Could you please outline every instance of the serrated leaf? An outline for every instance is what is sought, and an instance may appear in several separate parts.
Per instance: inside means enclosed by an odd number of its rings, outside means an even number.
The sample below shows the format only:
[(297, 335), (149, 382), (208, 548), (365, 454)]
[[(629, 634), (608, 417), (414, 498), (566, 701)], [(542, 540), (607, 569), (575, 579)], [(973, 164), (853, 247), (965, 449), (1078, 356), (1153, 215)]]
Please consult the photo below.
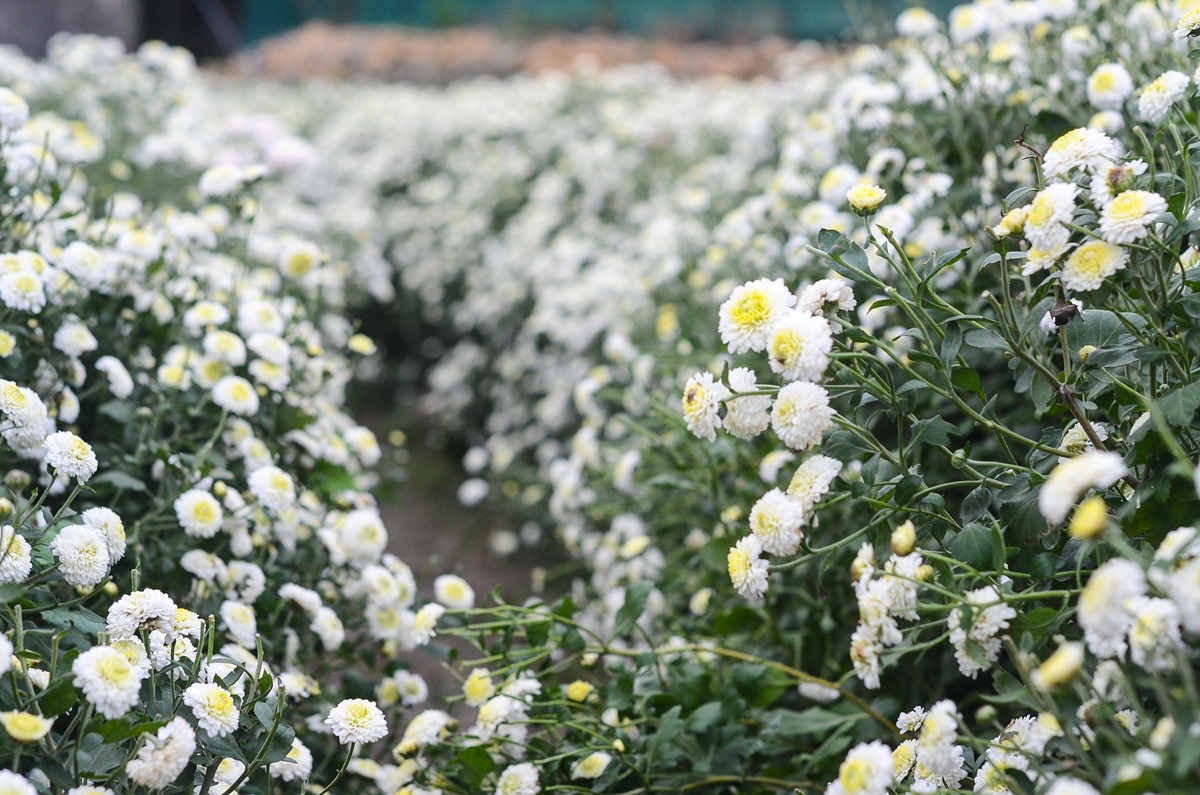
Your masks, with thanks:
[(957, 427), (940, 417), (936, 417), (928, 419), (921, 420), (914, 424), (911, 434), (911, 445), (922, 443), (933, 445), (947, 445), (950, 441), (950, 433), (957, 433)]
[(614, 632), (615, 637), (623, 636), (629, 633), (643, 613), (649, 595), (654, 585), (648, 582), (640, 582), (626, 588), (624, 602), (618, 611), (615, 619)]
[(991, 505), (992, 493), (986, 486), (980, 486), (969, 493), (963, 501), (960, 511), (960, 519), (964, 525), (977, 521), (987, 512)]
[(295, 734), (294, 730), (290, 725), (280, 724), (277, 729), (275, 734), (268, 745), (263, 760), (263, 764), (269, 764), (283, 760), (291, 751)]
[(1200, 407), (1200, 381), (1172, 391), (1155, 401), (1167, 423), (1174, 427), (1187, 427), (1195, 420), (1197, 411)]
[(971, 523), (964, 527), (950, 543), (949, 549), (955, 559), (976, 570), (986, 570), (993, 561), (993, 535), (989, 528), (977, 523)]

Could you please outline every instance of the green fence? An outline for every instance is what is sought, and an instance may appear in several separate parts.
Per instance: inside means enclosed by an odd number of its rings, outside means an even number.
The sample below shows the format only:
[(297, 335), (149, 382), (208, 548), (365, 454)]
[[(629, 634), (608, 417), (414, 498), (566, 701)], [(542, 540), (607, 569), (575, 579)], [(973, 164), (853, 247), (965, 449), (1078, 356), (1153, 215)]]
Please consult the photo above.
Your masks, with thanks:
[[(252, 41), (287, 30), (312, 19), (432, 27), (486, 23), (516, 34), (555, 29), (577, 30), (600, 29), (644, 34), (723, 39), (774, 34), (797, 38), (829, 39), (844, 36), (857, 27), (876, 25), (893, 17), (910, 4), (904, 0), (861, 0), (848, 5), (836, 0), (248, 0), (244, 11), (243, 28), (246, 40)], [(945, 12), (954, 3), (950, 0), (936, 0), (923, 4), (936, 12)]]

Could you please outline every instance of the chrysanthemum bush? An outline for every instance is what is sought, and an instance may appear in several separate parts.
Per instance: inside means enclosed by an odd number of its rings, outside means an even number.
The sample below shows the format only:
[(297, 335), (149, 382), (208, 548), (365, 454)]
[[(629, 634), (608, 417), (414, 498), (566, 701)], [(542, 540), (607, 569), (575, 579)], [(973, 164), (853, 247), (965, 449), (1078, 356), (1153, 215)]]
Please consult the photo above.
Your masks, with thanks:
[[(924, 11), (904, 14), (896, 41), (805, 73), (803, 82), (743, 89), (723, 130), (664, 171), (616, 179), (625, 163), (659, 163), (654, 144), (723, 125), (709, 104), (647, 124), (618, 78), (545, 83), (543, 91), (609, 90), (600, 112), (555, 102), (555, 120), (588, 119), (581, 142), (531, 149), (559, 128), (490, 130), (443, 120), (434, 96), (423, 129), (447, 128), (446, 148), (377, 188), (402, 292), (420, 298), (455, 347), (436, 365), (432, 389), (468, 421), (484, 409), (466, 464), (527, 504), (547, 504), (551, 527), (579, 561), (570, 599), (490, 607), (450, 631), (476, 642), (480, 654), (462, 662), (463, 703), (427, 710), (405, 726), (394, 751), (399, 769), (417, 775), (411, 791), (744, 791), (1069, 793), (1186, 791), (1197, 776), (1195, 662), (1197, 462), (1195, 175), (1196, 123), (1188, 9), (1147, 3), (1020, 2), (961, 6), (944, 26)], [(525, 84), (470, 86), (471, 97), (529, 99)], [(674, 108), (669, 85), (651, 79), (651, 105)], [(566, 153), (590, 152), (605, 164), (590, 177)], [(429, 234), (430, 223), (475, 230), (475, 238)], [(519, 450), (535, 450), (536, 470), (512, 463)], [(444, 281), (431, 270), (448, 261), (465, 270)], [(482, 324), (464, 306), (498, 310)], [(761, 97), (790, 97), (792, 105), (763, 107)], [(481, 367), (497, 377), (472, 391)]]
[[(108, 40), (56, 39), (48, 62), (36, 64), (5, 52), (0, 68), (13, 88), (0, 88), (0, 438), (0, 727), (0, 773), (6, 793), (203, 792), (332, 791), (355, 753), (386, 737), (401, 711), (425, 699), (425, 683), (408, 669), (409, 653), (430, 642), (446, 605), (419, 600), (413, 571), (387, 549), (388, 535), (369, 489), (384, 452), (371, 431), (352, 421), (344, 402), (353, 367), (375, 347), (342, 313), (350, 269), (337, 255), (333, 227), (309, 227), (330, 250), (282, 219), (301, 199), (270, 210), (267, 198), (300, 162), (273, 161), (245, 135), (244, 120), (232, 117), (184, 132), (185, 122), (211, 99), (188, 54), (153, 44), (126, 56)], [(435, 595), (451, 607), (469, 607), (474, 594), (462, 579), (444, 576)]]

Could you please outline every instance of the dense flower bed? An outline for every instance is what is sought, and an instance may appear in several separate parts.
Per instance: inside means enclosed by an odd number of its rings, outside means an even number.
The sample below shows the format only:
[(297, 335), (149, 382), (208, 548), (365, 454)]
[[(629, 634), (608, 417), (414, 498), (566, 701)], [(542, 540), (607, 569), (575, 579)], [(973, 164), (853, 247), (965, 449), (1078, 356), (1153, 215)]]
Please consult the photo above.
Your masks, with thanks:
[[(349, 791), (475, 793), (728, 791), (1111, 793), (1187, 791), (1197, 774), (1197, 408), (1196, 106), (1190, 38), (1200, 30), (1200, 11), (1145, 2), (1018, 1), (959, 7), (945, 25), (921, 10), (901, 15), (896, 39), (775, 81), (678, 83), (646, 68), (588, 76), (479, 80), (440, 90), (395, 86), (249, 86), (200, 82), (179, 54), (148, 46), (134, 62), (89, 39), (62, 44), (43, 65), (7, 58), (0, 72), (40, 113), (27, 122), (20, 99), (4, 95), (5, 237), (3, 390), (9, 553), (0, 561), (14, 661), (3, 721), (11, 788), (62, 791), (85, 785), (255, 791), (310, 782)], [(574, 557), (569, 597), (478, 606), (468, 583), (444, 576), (423, 608), (364, 490), (380, 450), (342, 409), (353, 359), (372, 350), (343, 313), (369, 304), (388, 307), (393, 365), (426, 370), (427, 410), (470, 443), (462, 499), (504, 498), (530, 518), (520, 538), (552, 534)], [(475, 659), (455, 660), (463, 692), (430, 707), (405, 660), (437, 632), (474, 643)]]

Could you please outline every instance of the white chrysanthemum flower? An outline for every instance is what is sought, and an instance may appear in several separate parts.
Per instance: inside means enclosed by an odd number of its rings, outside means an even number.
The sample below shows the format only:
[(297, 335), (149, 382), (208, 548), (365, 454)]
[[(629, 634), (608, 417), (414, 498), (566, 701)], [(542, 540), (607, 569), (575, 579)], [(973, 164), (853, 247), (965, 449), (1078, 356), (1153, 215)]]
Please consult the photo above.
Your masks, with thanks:
[(168, 634), (160, 630), (152, 630), (149, 635), (150, 657), (154, 670), (160, 671), (175, 663), (184, 663), (185, 669), (176, 669), (175, 674), (176, 678), (186, 678), (189, 674), (196, 656), (196, 647), (189, 638), (180, 635), (171, 639)]
[(387, 546), (388, 533), (377, 510), (365, 508), (352, 511), (344, 516), (338, 528), (338, 541), (340, 549), (351, 561), (361, 566), (366, 566), (378, 562)]
[(749, 535), (738, 541), (730, 550), (727, 556), (727, 567), (730, 578), (738, 594), (747, 599), (753, 601), (760, 599), (768, 588), (768, 563), (761, 559), (762, 547), (757, 535)]
[(444, 606), (451, 609), (469, 609), (474, 606), (475, 598), (474, 591), (466, 580), (456, 575), (448, 574), (437, 577), (434, 582), (435, 599)]
[(966, 593), (966, 599), (973, 614), (973, 620), (969, 631), (963, 631), (961, 624), (963, 607), (952, 610), (947, 619), (951, 643), (955, 648), (955, 654), (960, 670), (964, 675), (974, 678), (981, 671), (985, 671), (998, 659), (1002, 638), (1000, 631), (1008, 628), (1010, 620), (1016, 617), (1016, 611), (1008, 604), (1002, 601), (1000, 595), (994, 587), (989, 586)]
[(119, 718), (138, 703), (142, 680), (141, 669), (131, 664), (127, 657), (118, 650), (108, 646), (95, 646), (76, 657), (72, 665), (75, 684), (99, 713), (110, 719)]
[(752, 508), (749, 515), (749, 525), (764, 551), (773, 555), (794, 555), (803, 537), (801, 529), (805, 519), (802, 506), (778, 489), (772, 489), (759, 499)]
[(926, 9), (917, 7), (907, 9), (898, 16), (895, 23), (896, 31), (899, 35), (914, 38), (925, 38), (936, 34), (940, 24), (937, 16)]
[(875, 213), (886, 198), (886, 191), (877, 185), (862, 183), (851, 187), (846, 191), (845, 199), (855, 213), (861, 215), (869, 215)]
[(333, 651), (340, 648), (345, 639), (345, 629), (343, 623), (334, 610), (327, 606), (323, 606), (316, 613), (310, 623), (310, 628), (321, 640), (323, 647), (328, 651)]
[(249, 489), (261, 505), (269, 511), (279, 513), (294, 505), (296, 498), (295, 483), (291, 476), (276, 466), (270, 465), (255, 470), (248, 478)]
[(0, 770), (0, 795), (37, 795), (38, 792), (36, 787), (24, 777), (10, 770)]
[(105, 355), (96, 360), (95, 366), (97, 370), (103, 373), (107, 378), (109, 390), (114, 396), (120, 399), (128, 398), (132, 394), (134, 387), (134, 382), (127, 369), (119, 359), (109, 355)]
[(292, 746), (287, 755), (284, 759), (273, 763), (269, 766), (269, 774), (286, 782), (295, 780), (306, 781), (311, 774), (313, 759), (311, 751), (297, 739), (293, 738)]
[[(751, 439), (763, 432), (769, 426), (771, 399), (769, 395), (748, 395), (743, 397), (731, 397), (726, 400), (726, 412), (723, 422), (725, 428), (733, 436), (743, 439)], [(748, 368), (740, 367), (730, 370), (728, 377), (731, 388), (736, 392), (754, 392), (757, 388), (757, 378), (753, 371)]]
[(853, 311), (857, 305), (851, 285), (848, 281), (838, 278), (831, 278), (817, 281), (802, 290), (797, 300), (796, 308), (814, 315), (823, 315), (827, 306), (833, 305), (835, 309), (842, 311)]
[(57, 474), (76, 478), (80, 483), (84, 483), (94, 475), (98, 466), (96, 457), (90, 445), (73, 433), (66, 431), (59, 431), (48, 436), (42, 444), (46, 452), (45, 463), (54, 468)]
[(819, 501), (828, 492), (833, 481), (841, 471), (843, 465), (840, 461), (823, 455), (816, 455), (804, 461), (794, 474), (787, 488), (787, 495), (798, 503), (806, 515), (812, 512)]
[(956, 755), (954, 742), (957, 736), (958, 720), (956, 707), (951, 700), (943, 700), (933, 705), (925, 717), (918, 738), (917, 762), (935, 776), (953, 777), (961, 771), (961, 748)]
[(1099, 209), (1105, 208), (1118, 193), (1131, 185), (1134, 178), (1146, 172), (1148, 168), (1148, 164), (1140, 158), (1131, 161), (1119, 163), (1110, 163), (1096, 170), (1092, 176), (1089, 185), (1089, 194), (1094, 206)]
[(179, 496), (174, 503), (174, 509), (179, 522), (187, 535), (200, 538), (211, 538), (220, 530), (224, 516), (223, 508), (218, 500), (205, 490), (199, 489), (190, 489)]
[(220, 737), (235, 731), (239, 724), (239, 711), (230, 692), (216, 683), (203, 683), (199, 682), (189, 686), (184, 692), (183, 697), (184, 704), (191, 708), (200, 728), (213, 737)]
[(1136, 664), (1151, 672), (1164, 673), (1175, 668), (1179, 660), (1179, 655), (1184, 649), (1180, 628), (1181, 618), (1178, 606), (1169, 599), (1134, 597), (1127, 606), (1133, 617), (1128, 636), (1131, 660)]
[(574, 765), (571, 772), (571, 779), (596, 779), (602, 775), (611, 761), (612, 755), (602, 751), (594, 751)]
[(1200, 35), (1200, 8), (1193, 8), (1188, 11), (1178, 20), (1176, 28), (1172, 35), (1175, 40), (1179, 40)]
[(496, 785), (495, 795), (537, 795), (541, 790), (538, 771), (534, 765), (526, 762), (508, 766), (500, 775)]
[(31, 545), (10, 525), (4, 525), (0, 530), (0, 583), (18, 583), (24, 581), (30, 574), (32, 568)]
[(1070, 233), (1065, 225), (1071, 222), (1075, 209), (1075, 200), (1080, 188), (1073, 183), (1055, 183), (1038, 192), (1030, 206), (1024, 222), (1024, 234), (1034, 248), (1049, 251), (1061, 249), (1066, 244)]
[(0, 87), (0, 126), (9, 131), (16, 131), (24, 126), (29, 116), (29, 108), (27, 104), (17, 93), (6, 87)]
[(1066, 178), (1073, 169), (1080, 169), (1089, 172), (1095, 171), (1118, 157), (1117, 144), (1105, 133), (1081, 126), (1057, 138), (1044, 155), (1043, 166), (1046, 176), (1052, 178)]
[(17, 271), (4, 273), (0, 278), (0, 299), (8, 308), (37, 314), (44, 308), (47, 299), (43, 283), (39, 277), (26, 268)]
[(1077, 614), (1088, 647), (1098, 658), (1105, 659), (1122, 655), (1126, 648), (1126, 636), (1135, 619), (1129, 609), (1131, 600), (1145, 595), (1146, 588), (1145, 577), (1141, 567), (1132, 561), (1124, 559), (1113, 559), (1098, 567), (1091, 575), (1079, 598)]
[(257, 624), (254, 608), (250, 605), (228, 599), (221, 605), (220, 612), (222, 622), (232, 639), (240, 645), (248, 649), (256, 647)]
[(497, 691), (490, 672), (485, 668), (475, 668), (464, 682), (462, 688), (465, 703), (473, 707), (478, 707), (494, 696)]
[[(420, 748), (432, 745), (439, 742), (445, 729), (452, 721), (451, 716), (440, 710), (425, 710), (413, 718), (406, 728), (402, 736), (400, 745), (410, 744), (413, 748)], [(503, 698), (520, 706), (520, 702), (508, 697), (497, 697), (493, 702)]]
[(1134, 86), (1132, 77), (1126, 68), (1118, 63), (1106, 63), (1097, 67), (1092, 73), (1087, 82), (1087, 96), (1092, 105), (1101, 110), (1120, 110), (1128, 97), (1132, 94)]
[(1060, 280), (1065, 288), (1076, 292), (1096, 290), (1102, 287), (1107, 279), (1126, 267), (1130, 256), (1126, 249), (1101, 240), (1091, 240), (1075, 248), (1064, 264)]
[(840, 766), (838, 778), (829, 784), (826, 790), (826, 795), (885, 795), (892, 784), (894, 779), (893, 753), (882, 741), (874, 741), (870, 743), (859, 744), (849, 752)]
[(160, 630), (169, 635), (173, 633), (178, 609), (170, 597), (163, 592), (155, 589), (143, 589), (126, 595), (110, 606), (107, 618), (107, 631), (111, 638), (126, 638), (135, 637), (143, 630)]
[(1104, 207), (1100, 214), (1099, 231), (1104, 240), (1114, 244), (1124, 244), (1134, 242), (1145, 237), (1150, 227), (1167, 209), (1166, 201), (1156, 193), (1140, 190), (1129, 190), (1119, 194)]
[(156, 736), (145, 740), (136, 757), (126, 765), (126, 773), (130, 780), (138, 785), (157, 790), (163, 789), (174, 781), (186, 768), (196, 748), (195, 732), (182, 717), (176, 716), (165, 726), (159, 729)]
[[(1059, 463), (1063, 463), (1072, 458), (1095, 450), (1094, 445), (1081, 425), (1077, 422), (1073, 422), (1064, 433), (1059, 444), (1060, 449), (1065, 451), (1070, 455), (1058, 457)], [(1098, 440), (1104, 441), (1109, 438), (1107, 427), (1101, 423), (1091, 423)]]
[(829, 364), (829, 356), (833, 341), (831, 328), (826, 318), (798, 309), (787, 313), (778, 321), (771, 332), (767, 346), (770, 368), (785, 380), (792, 381), (799, 380), (816, 381), (823, 375)]
[(1048, 789), (1046, 790), (1045, 795), (1100, 795), (1100, 792), (1087, 783), (1071, 777), (1061, 777), (1055, 779)]
[(1060, 523), (1088, 490), (1094, 488), (1107, 488), (1129, 473), (1120, 454), (1107, 451), (1092, 451), (1071, 459), (1056, 466), (1040, 489), (1038, 497), (1039, 510), (1044, 518), (1052, 525)]
[(880, 685), (881, 661), (879, 656), (882, 651), (882, 647), (875, 632), (865, 627), (859, 626), (850, 638), (850, 658), (856, 675), (867, 689), (878, 689)]
[(728, 390), (721, 382), (715, 382), (711, 373), (706, 372), (697, 374), (686, 383), (682, 399), (682, 409), (688, 430), (698, 437), (711, 442), (715, 440), (715, 430), (720, 423), (720, 402), (730, 395)]
[(126, 548), (126, 536), (123, 523), (119, 516), (109, 508), (101, 507), (96, 507), (84, 511), (80, 516), (85, 525), (95, 528), (103, 534), (108, 545), (111, 562), (115, 563), (123, 558)]
[(1173, 105), (1185, 96), (1190, 83), (1190, 77), (1178, 71), (1169, 70), (1141, 89), (1138, 104), (1139, 114), (1144, 121), (1151, 123), (1159, 123), (1167, 116)]
[(312, 590), (293, 583), (286, 583), (280, 587), (278, 593), (281, 599), (295, 603), (307, 614), (312, 618), (323, 605), (323, 601), (318, 593)]
[(833, 418), (836, 412), (828, 405), (829, 396), (825, 388), (809, 382), (797, 381), (784, 386), (777, 395), (772, 412), (772, 428), (783, 443), (791, 450), (804, 450), (819, 444), (824, 432), (834, 427)]
[(55, 333), (53, 340), (54, 347), (69, 356), (78, 358), (84, 354), (96, 350), (98, 342), (86, 325), (76, 320), (72, 320), (63, 324)]
[(220, 378), (213, 386), (211, 392), (214, 403), (233, 414), (244, 416), (251, 416), (258, 412), (260, 405), (259, 397), (253, 385), (245, 379), (235, 375), (227, 375)]
[(83, 785), (85, 786), (74, 787), (68, 791), (67, 795), (115, 795), (114, 791), (108, 788), (94, 785)]
[(236, 333), (225, 330), (213, 330), (206, 334), (202, 343), (205, 354), (211, 358), (234, 367), (239, 367), (245, 364), (247, 357), (247, 350), (245, 342)]
[(896, 726), (901, 733), (905, 733), (916, 732), (921, 728), (926, 712), (923, 707), (918, 705), (912, 711), (901, 713), (897, 719)]
[(68, 583), (78, 588), (90, 588), (100, 583), (108, 574), (111, 564), (111, 560), (107, 542), (102, 532), (95, 528), (84, 525), (75, 525), (62, 528), (50, 545), (55, 555), (59, 560), (59, 572)]
[(764, 278), (735, 287), (728, 300), (719, 309), (719, 331), (722, 341), (728, 345), (730, 352), (736, 354), (748, 351), (763, 351), (767, 345), (774, 326), (796, 302), (796, 298), (785, 285), (782, 279), (771, 280)]

